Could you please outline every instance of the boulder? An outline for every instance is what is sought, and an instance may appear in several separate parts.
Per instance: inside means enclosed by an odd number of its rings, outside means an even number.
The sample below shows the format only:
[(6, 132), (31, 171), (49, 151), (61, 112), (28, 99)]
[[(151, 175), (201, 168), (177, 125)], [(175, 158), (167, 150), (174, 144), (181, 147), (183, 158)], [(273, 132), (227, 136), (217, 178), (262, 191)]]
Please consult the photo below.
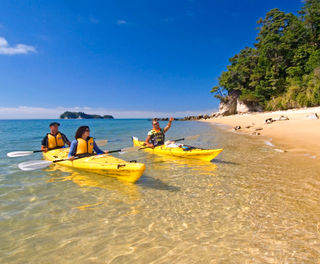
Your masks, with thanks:
[(266, 125), (267, 124), (270, 124), (276, 121), (276, 120), (271, 119), (273, 118), (269, 118), (265, 120)]
[(307, 119), (319, 119), (319, 115), (318, 117), (317, 113), (313, 113), (315, 114), (311, 114), (307, 116)]
[(254, 133), (253, 131), (251, 135), (259, 136), (261, 134), (258, 132), (254, 131)]
[(218, 112), (214, 112), (216, 113), (212, 113), (211, 116), (213, 118), (219, 117), (221, 114)]
[(285, 121), (290, 119), (286, 116), (281, 115), (278, 119), (275, 120), (280, 121)]

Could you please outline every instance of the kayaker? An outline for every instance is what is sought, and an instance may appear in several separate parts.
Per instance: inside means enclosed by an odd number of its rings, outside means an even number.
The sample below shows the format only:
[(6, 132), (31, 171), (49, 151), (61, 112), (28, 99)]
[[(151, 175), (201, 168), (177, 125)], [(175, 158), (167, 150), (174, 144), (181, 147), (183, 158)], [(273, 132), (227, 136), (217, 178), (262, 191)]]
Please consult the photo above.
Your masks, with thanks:
[(71, 143), (70, 150), (68, 156), (69, 160), (74, 160), (75, 157), (80, 156), (80, 157), (89, 156), (95, 153), (98, 154), (108, 153), (108, 151), (104, 151), (99, 148), (96, 143), (92, 137), (90, 137), (90, 128), (87, 126), (82, 126), (77, 129), (75, 136), (75, 141), (74, 139)]
[(41, 143), (41, 150), (45, 152), (46, 152), (49, 150), (59, 148), (63, 148), (65, 145), (66, 143), (69, 147), (70, 146), (70, 142), (66, 136), (62, 133), (59, 130), (60, 123), (56, 122), (52, 122), (49, 126), (50, 130), (50, 134), (49, 132), (43, 139)]
[(152, 148), (158, 146), (163, 145), (165, 142), (165, 133), (170, 129), (172, 122), (174, 119), (175, 118), (171, 117), (167, 125), (164, 129), (160, 128), (160, 127), (159, 123), (157, 119), (153, 119), (152, 122), (153, 129), (148, 132), (148, 135), (145, 141), (145, 145)]

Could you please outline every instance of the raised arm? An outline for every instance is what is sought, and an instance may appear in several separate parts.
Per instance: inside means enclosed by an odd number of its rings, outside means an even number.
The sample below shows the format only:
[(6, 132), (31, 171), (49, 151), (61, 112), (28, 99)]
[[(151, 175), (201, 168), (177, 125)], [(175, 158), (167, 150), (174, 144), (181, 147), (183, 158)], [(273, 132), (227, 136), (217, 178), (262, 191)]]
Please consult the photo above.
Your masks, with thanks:
[(171, 126), (173, 120), (174, 120), (173, 116), (172, 118), (171, 116), (167, 125), (164, 129), (164, 132), (167, 132)]

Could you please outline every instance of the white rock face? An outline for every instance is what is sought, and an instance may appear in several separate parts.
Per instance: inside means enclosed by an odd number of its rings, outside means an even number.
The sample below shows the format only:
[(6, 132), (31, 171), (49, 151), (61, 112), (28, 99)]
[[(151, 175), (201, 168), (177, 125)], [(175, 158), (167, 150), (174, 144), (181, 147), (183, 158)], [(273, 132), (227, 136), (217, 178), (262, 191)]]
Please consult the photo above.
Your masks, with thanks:
[(247, 104), (242, 101), (238, 99), (237, 100), (237, 113), (242, 114), (242, 113), (255, 112), (262, 112), (263, 110), (263, 109), (260, 105), (256, 104)]
[(236, 114), (237, 102), (235, 99), (232, 98), (226, 102), (221, 101), (219, 107), (219, 113), (224, 116)]
[(225, 116), (229, 115), (238, 114), (236, 113), (241, 114), (251, 112), (261, 112), (264, 110), (263, 109), (260, 105), (254, 104), (247, 104), (235, 97), (230, 97), (228, 101), (225, 102), (221, 101), (219, 107), (219, 115)]
[(250, 110), (248, 106), (243, 102), (238, 99), (237, 100), (237, 104), (236, 109), (237, 113), (241, 114), (242, 113), (248, 113)]

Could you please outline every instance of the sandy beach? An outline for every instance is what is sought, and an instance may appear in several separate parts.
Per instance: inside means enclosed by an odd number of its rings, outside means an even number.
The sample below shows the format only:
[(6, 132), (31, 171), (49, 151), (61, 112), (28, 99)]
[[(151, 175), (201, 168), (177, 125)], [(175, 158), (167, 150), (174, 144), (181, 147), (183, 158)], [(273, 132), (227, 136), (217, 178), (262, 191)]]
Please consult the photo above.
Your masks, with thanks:
[[(230, 116), (220, 117), (205, 120), (204, 122), (209, 122), (223, 124), (230, 126), (230, 131), (236, 131), (236, 133), (247, 133), (254, 136), (263, 136), (275, 145), (276, 150), (280, 149), (281, 150), (306, 154), (318, 159), (320, 158), (320, 142), (319, 138), (320, 126), (320, 120), (309, 116), (315, 113), (320, 117), (320, 107), (311, 107), (313, 108), (293, 109), (284, 111), (280, 111), (257, 113), (239, 114)], [(265, 121), (270, 118), (276, 121), (271, 121), (268, 125)], [(242, 128), (235, 130), (234, 128), (239, 125)], [(290, 120), (285, 120), (286, 116)]]

